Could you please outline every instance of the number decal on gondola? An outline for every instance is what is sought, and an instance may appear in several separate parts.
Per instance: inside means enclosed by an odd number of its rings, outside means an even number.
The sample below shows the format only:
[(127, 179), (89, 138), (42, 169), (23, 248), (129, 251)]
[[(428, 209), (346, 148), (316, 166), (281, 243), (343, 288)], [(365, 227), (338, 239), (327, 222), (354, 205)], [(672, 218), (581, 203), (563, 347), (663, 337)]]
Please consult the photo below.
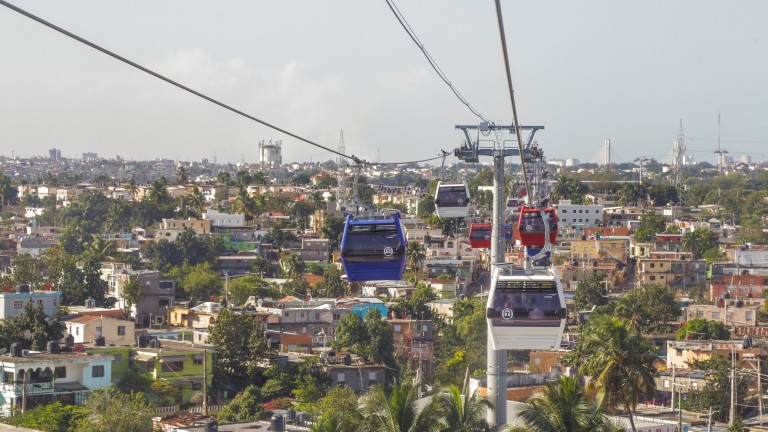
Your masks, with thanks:
[(506, 320), (509, 320), (513, 318), (514, 314), (513, 315), (513, 310), (509, 308), (504, 308), (501, 313), (502, 318)]
[(392, 247), (385, 247), (383, 251), (384, 256), (390, 257), (394, 255), (394, 251)]

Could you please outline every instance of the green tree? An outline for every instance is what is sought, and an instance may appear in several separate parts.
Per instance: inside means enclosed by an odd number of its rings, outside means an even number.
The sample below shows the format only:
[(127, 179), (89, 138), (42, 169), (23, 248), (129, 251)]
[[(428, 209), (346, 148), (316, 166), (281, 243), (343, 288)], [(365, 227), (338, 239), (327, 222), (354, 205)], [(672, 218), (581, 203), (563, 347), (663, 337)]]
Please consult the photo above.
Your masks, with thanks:
[(349, 292), (349, 283), (341, 279), (342, 273), (335, 265), (330, 265), (323, 272), (323, 278), (318, 287), (319, 294), (323, 297), (332, 298), (337, 298), (342, 296)]
[(76, 424), (82, 418), (87, 415), (87, 411), (82, 407), (71, 405), (63, 405), (58, 401), (51, 404), (40, 405), (24, 413), (26, 414), (9, 417), (3, 420), (15, 426), (44, 431), (49, 432), (58, 432), (75, 431)]
[(419, 397), (419, 384), (406, 380), (401, 383), (395, 380), (392, 386), (388, 388), (377, 385), (365, 396), (363, 404), (363, 412), (372, 429), (378, 432), (422, 432), (439, 431), (443, 424), (439, 407), (434, 400), (430, 401), (421, 410), (417, 409), (417, 401)]
[(237, 212), (243, 213), (247, 221), (252, 221), (254, 217), (260, 213), (259, 203), (251, 193), (250, 194), (246, 188), (241, 187), (234, 203), (233, 210)]
[(189, 182), (189, 175), (185, 167), (181, 166), (178, 166), (176, 170), (176, 183), (177, 185), (181, 185), (188, 184)]
[(196, 184), (192, 190), (189, 196), (188, 205), (196, 211), (198, 215), (201, 215), (205, 209), (206, 201), (205, 197), (202, 192)]
[(616, 430), (605, 415), (599, 412), (597, 408), (589, 403), (583, 390), (579, 384), (578, 379), (574, 377), (561, 376), (557, 381), (547, 383), (544, 390), (536, 393), (526, 401), (524, 407), (520, 410), (519, 417), (525, 426), (521, 430), (537, 432), (582, 432), (603, 431), (608, 432)]
[[(725, 421), (729, 414), (728, 400), (731, 396), (731, 372), (732, 362), (729, 357), (720, 355), (704, 361), (694, 361), (691, 365), (692, 369), (709, 371), (707, 383), (703, 388), (689, 390), (687, 397), (682, 402), (683, 409), (702, 412), (702, 407), (711, 407), (713, 411), (713, 420), (720, 421)], [(737, 373), (735, 387), (738, 400), (743, 400), (750, 384), (750, 378)], [(742, 366), (737, 363), (737, 367)]]
[(647, 242), (653, 240), (656, 234), (664, 231), (666, 227), (666, 220), (661, 216), (651, 213), (647, 213), (642, 217), (640, 222), (635, 231), (635, 240), (639, 242)]
[(604, 282), (606, 279), (606, 273), (594, 273), (578, 283), (574, 298), (574, 304), (577, 311), (588, 310), (595, 306), (601, 306), (607, 304), (607, 291)]
[(280, 291), (271, 283), (255, 275), (249, 275), (235, 279), (230, 279), (228, 289), (228, 293), (229, 301), (235, 305), (241, 305), (245, 303), (251, 295), (259, 298), (271, 298), (275, 299), (281, 297)]
[(493, 405), (490, 400), (479, 397), (476, 392), (470, 395), (468, 390), (462, 395), (458, 387), (453, 385), (448, 388), (447, 392), (441, 393), (436, 396), (436, 401), (443, 418), (445, 425), (440, 432), (474, 432), (489, 431), (490, 427), (485, 419), (485, 413), (489, 410), (493, 410)]
[(749, 430), (745, 425), (741, 416), (736, 416), (733, 421), (729, 426), (727, 430), (729, 432), (749, 432)]
[(292, 253), (283, 257), (281, 262), (285, 272), (288, 278), (294, 280), (300, 278), (306, 269), (306, 264), (297, 253)]
[(340, 245), (345, 225), (345, 219), (331, 215), (327, 215), (324, 220), (324, 224), (321, 230), (323, 237), (329, 239), (329, 245), (332, 250), (338, 248)]
[(123, 293), (126, 315), (129, 315), (133, 306), (138, 304), (145, 296), (144, 287), (137, 276), (136, 278), (129, 278), (125, 284), (123, 289)]
[(679, 319), (682, 311), (673, 291), (665, 285), (657, 284), (644, 284), (621, 298), (616, 305), (614, 311), (614, 316), (627, 319), (634, 329), (646, 331), (655, 331), (660, 323), (665, 323)]
[(684, 250), (692, 253), (694, 259), (698, 259), (702, 257), (706, 251), (713, 248), (717, 248), (717, 237), (712, 231), (705, 229), (697, 229), (693, 231), (687, 232), (683, 235), (681, 247)]
[(357, 394), (349, 386), (341, 385), (332, 388), (318, 401), (309, 408), (308, 412), (320, 422), (335, 417), (339, 420), (344, 419), (348, 422), (359, 423), (364, 419), (358, 409), (359, 403)]
[(12, 276), (14, 285), (18, 285), (25, 284), (29, 285), (31, 289), (38, 289), (43, 279), (43, 264), (39, 259), (35, 258), (28, 254), (19, 254), (14, 257), (13, 266), (13, 271)]
[(685, 323), (678, 331), (676, 339), (679, 341), (688, 339), (699, 340), (726, 340), (730, 339), (730, 332), (727, 326), (722, 321), (713, 321), (704, 319), (694, 318)]
[(440, 320), (435, 320), (435, 330), (440, 336), (435, 345), (435, 354), (436, 376), (440, 382), (445, 383), (461, 384), (466, 368), (473, 374), (485, 372), (486, 358), (486, 345), (487, 325), (485, 303), (475, 299), (457, 300), (454, 304), (452, 321), (447, 323)]
[(362, 354), (370, 358), (377, 363), (383, 364), (392, 368), (396, 368), (397, 364), (394, 357), (394, 337), (392, 329), (390, 325), (382, 319), (381, 312), (377, 309), (372, 309), (365, 316), (364, 322), (368, 338), (366, 346)]
[(169, 406), (174, 405), (181, 395), (181, 390), (176, 384), (163, 380), (155, 380), (150, 385), (148, 390), (158, 406)]
[(224, 309), (220, 313), (216, 324), (210, 331), (209, 342), (217, 347), (217, 360), (215, 373), (229, 380), (231, 384), (240, 385), (249, 382), (256, 377), (259, 370), (259, 364), (271, 358), (273, 353), (264, 337), (264, 330), (262, 321), (257, 317), (251, 314), (236, 314), (228, 309)]
[(428, 305), (428, 303), (437, 299), (437, 296), (431, 288), (419, 282), (410, 298), (398, 298), (390, 308), (390, 310), (395, 317), (407, 317), (413, 319), (432, 319), (433, 314), (431, 309)]
[(635, 430), (634, 419), (634, 409), (639, 402), (656, 390), (654, 376), (655, 370), (654, 363), (656, 359), (653, 346), (639, 333), (634, 332), (626, 320), (612, 318), (596, 319), (592, 317), (581, 333), (578, 347), (568, 355), (566, 361), (576, 365), (580, 374), (593, 377), (588, 386), (588, 390), (596, 390), (596, 400), (599, 408), (623, 408), (628, 415), (633, 430)]
[(356, 352), (362, 352), (367, 341), (367, 331), (362, 317), (356, 313), (347, 313), (339, 322), (336, 331), (336, 336), (332, 344), (337, 351), (343, 348), (349, 348)]
[(190, 299), (197, 301), (209, 301), (212, 295), (219, 292), (221, 288), (221, 281), (218, 275), (209, 263), (199, 264), (191, 267), (184, 266), (181, 272), (182, 275), (178, 282), (179, 285)]
[(153, 428), (152, 418), (154, 411), (143, 393), (134, 392), (122, 393), (111, 388), (92, 390), (83, 405), (89, 414), (77, 422), (76, 430), (84, 432), (151, 432)]
[(59, 341), (64, 335), (65, 324), (61, 320), (61, 314), (58, 310), (53, 317), (47, 316), (43, 308), (42, 304), (35, 304), (29, 300), (24, 306), (24, 310), (21, 316), (8, 318), (5, 323), (0, 329), (0, 338), (5, 348), (10, 348), (11, 343), (16, 342), (20, 342), (24, 348), (42, 351), (46, 350), (48, 341)]
[(267, 414), (261, 406), (264, 402), (261, 391), (256, 385), (250, 385), (235, 396), (219, 414), (218, 418), (220, 422), (227, 423), (248, 422), (267, 418)]

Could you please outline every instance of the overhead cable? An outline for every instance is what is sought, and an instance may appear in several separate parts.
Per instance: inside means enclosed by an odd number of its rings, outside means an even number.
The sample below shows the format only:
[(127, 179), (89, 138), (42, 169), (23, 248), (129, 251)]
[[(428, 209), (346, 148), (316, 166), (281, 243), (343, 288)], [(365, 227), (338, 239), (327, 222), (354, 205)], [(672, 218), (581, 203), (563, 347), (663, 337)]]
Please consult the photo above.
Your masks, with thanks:
[(454, 94), (474, 115), (487, 122), (489, 121), (473, 107), (451, 82), (426, 49), (425, 47), (418, 38), (413, 30), (407, 22), (402, 14), (392, 0), (385, 0), (400, 24), (412, 40), (421, 51), (431, 66), (439, 76), (451, 90)]
[[(497, 18), (503, 54), (507, 80), (513, 116), (513, 123), (517, 138), (522, 170), (527, 193), (531, 195), (532, 191), (528, 178), (526, 169), (522, 137), (520, 131), (517, 113), (513, 87), (512, 83), (510, 66), (502, 15), (500, 0), (495, 0)], [(538, 205), (531, 202), (528, 205)]]
[(353, 155), (348, 155), (309, 140), (267, 122), (259, 119), (231, 106), (190, 88), (182, 84), (117, 54), (64, 29), (39, 17), (4, 0), (0, 0), (0, 4), (14, 11), (88, 46), (155, 77), (228, 110), (275, 130), (301, 141), (325, 150), (358, 163), (364, 163), (365, 161)]

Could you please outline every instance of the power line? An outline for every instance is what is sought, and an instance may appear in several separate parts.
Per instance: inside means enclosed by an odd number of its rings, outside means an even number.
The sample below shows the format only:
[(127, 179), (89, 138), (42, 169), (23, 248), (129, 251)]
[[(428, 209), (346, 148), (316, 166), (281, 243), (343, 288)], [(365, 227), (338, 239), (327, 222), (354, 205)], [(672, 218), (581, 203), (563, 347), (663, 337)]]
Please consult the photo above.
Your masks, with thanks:
[(412, 40), (421, 51), (431, 66), (439, 76), (451, 90), (454, 94), (474, 115), (487, 122), (488, 120), (473, 107), (455, 87), (435, 61), (418, 38), (413, 30), (407, 22), (402, 14), (392, 0), (385, 0), (400, 24)]
[(195, 90), (130, 60), (62, 28), (39, 17), (4, 0), (0, 0), (0, 4), (14, 11), (69, 37), (146, 73), (219, 106), (291, 137), (335, 154), (352, 160), (357, 163), (364, 163), (365, 161), (353, 155), (347, 155), (297, 135), (265, 121), (259, 119), (231, 106)]

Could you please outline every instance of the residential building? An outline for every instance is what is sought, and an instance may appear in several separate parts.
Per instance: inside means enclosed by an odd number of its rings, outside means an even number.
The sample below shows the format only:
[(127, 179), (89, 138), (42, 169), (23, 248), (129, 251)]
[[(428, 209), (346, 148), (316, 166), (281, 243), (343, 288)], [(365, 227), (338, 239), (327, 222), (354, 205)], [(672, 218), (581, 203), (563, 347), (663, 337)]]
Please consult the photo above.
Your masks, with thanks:
[(27, 254), (35, 258), (40, 257), (47, 249), (56, 245), (57, 241), (55, 237), (51, 236), (24, 236), (17, 240), (17, 254)]
[(93, 341), (98, 337), (104, 337), (107, 344), (120, 345), (132, 345), (135, 340), (135, 322), (118, 317), (90, 314), (75, 314), (63, 317), (62, 320), (65, 324), (67, 333), (73, 336), (75, 343), (89, 343)]
[(431, 376), (433, 372), (434, 340), (435, 340), (433, 322), (430, 320), (405, 319), (388, 319), (387, 322), (393, 330), (395, 355), (399, 357), (409, 357), (413, 365), (415, 370), (419, 371), (425, 376)]
[(710, 300), (714, 300), (722, 296), (726, 293), (732, 298), (750, 298), (763, 297), (765, 290), (768, 289), (768, 267), (762, 268), (744, 268), (732, 266), (732, 263), (728, 263), (728, 267), (724, 267), (721, 263), (715, 263), (712, 267), (710, 282)]
[(330, 260), (330, 248), (329, 239), (323, 239), (301, 238), (301, 249), (290, 251), (298, 253), (302, 260), (306, 262), (316, 261), (327, 262)]
[(608, 259), (625, 262), (628, 258), (629, 246), (630, 243), (629, 238), (602, 237), (589, 240), (573, 240), (570, 242), (571, 246), (571, 256), (572, 260), (586, 261), (590, 262), (596, 260), (600, 261)]
[(146, 339), (140, 338), (139, 345), (135, 350), (135, 355), (132, 360), (138, 367), (148, 373), (156, 380), (166, 380), (180, 388), (178, 403), (189, 403), (194, 394), (202, 390), (203, 379), (205, 379), (210, 389), (212, 383), (216, 346), (197, 344), (193, 345), (181, 342), (158, 341), (160, 347), (148, 347)]
[(718, 356), (722, 356), (730, 358), (733, 353), (735, 361), (751, 358), (765, 357), (768, 353), (759, 347), (744, 348), (742, 341), (670, 341), (666, 342), (667, 348), (667, 369), (671, 369), (673, 366), (678, 369), (689, 369), (691, 364), (697, 361), (704, 361)]
[(727, 303), (718, 301), (718, 305), (689, 305), (686, 310), (687, 320), (698, 318), (722, 322), (727, 326), (757, 326), (758, 322), (758, 311), (762, 309), (762, 301), (755, 305), (745, 305), (743, 300), (734, 301), (734, 302), (726, 307)]
[(203, 220), (210, 220), (212, 227), (245, 227), (245, 215), (242, 213), (222, 213), (212, 209), (208, 209), (203, 215)]
[(365, 393), (373, 386), (386, 384), (386, 365), (365, 364), (328, 364), (323, 367), (331, 382), (331, 387), (335, 387), (340, 385), (344, 385), (350, 388), (359, 394)]
[(581, 226), (603, 226), (603, 205), (572, 204), (571, 200), (560, 200), (556, 206), (557, 212), (558, 225), (562, 227)]
[(193, 231), (198, 235), (204, 235), (212, 233), (212, 221), (209, 219), (195, 219), (189, 218), (187, 219), (163, 219), (161, 226), (163, 230), (179, 230), (189, 229)]
[(191, 308), (179, 307), (170, 307), (168, 310), (168, 324), (174, 326), (186, 327), (196, 329), (210, 329), (215, 323), (221, 310), (221, 304), (212, 302), (206, 302)]
[(140, 325), (149, 326), (150, 321), (163, 323), (167, 316), (167, 308), (173, 306), (175, 294), (175, 282), (173, 278), (161, 276), (160, 271), (148, 270), (127, 270), (108, 276), (109, 294), (118, 299), (116, 307), (126, 309), (124, 293), (124, 286), (131, 280), (138, 281), (144, 288), (144, 296), (137, 304), (131, 305), (130, 312), (131, 317), (135, 318)]
[(631, 228), (639, 223), (641, 218), (644, 213), (642, 208), (638, 207), (607, 207), (603, 209), (603, 225), (609, 227), (620, 227)]
[(638, 258), (637, 263), (637, 281), (641, 284), (652, 283), (665, 284), (675, 288), (685, 288), (689, 286), (698, 286), (706, 284), (706, 260), (692, 260), (692, 255), (689, 253), (663, 252), (653, 252), (650, 258)]
[(20, 409), (22, 405), (22, 395), (26, 394), (26, 409), (31, 409), (37, 406), (57, 401), (67, 405), (80, 405), (91, 390), (107, 387), (111, 384), (112, 357), (104, 355), (87, 355), (82, 352), (54, 353), (59, 350), (57, 344), (52, 353), (26, 351), (20, 356), (0, 355), (0, 368), (3, 372), (0, 384), (0, 412), (4, 415), (9, 415), (16, 409)]
[(29, 285), (23, 284), (16, 287), (15, 292), (11, 291), (11, 286), (4, 286), (3, 291), (0, 295), (0, 320), (8, 320), (9, 318), (21, 316), (24, 312), (24, 308), (27, 303), (32, 302), (34, 306), (41, 305), (46, 315), (51, 317), (54, 316), (60, 305), (62, 293), (59, 291), (41, 291), (31, 290)]

